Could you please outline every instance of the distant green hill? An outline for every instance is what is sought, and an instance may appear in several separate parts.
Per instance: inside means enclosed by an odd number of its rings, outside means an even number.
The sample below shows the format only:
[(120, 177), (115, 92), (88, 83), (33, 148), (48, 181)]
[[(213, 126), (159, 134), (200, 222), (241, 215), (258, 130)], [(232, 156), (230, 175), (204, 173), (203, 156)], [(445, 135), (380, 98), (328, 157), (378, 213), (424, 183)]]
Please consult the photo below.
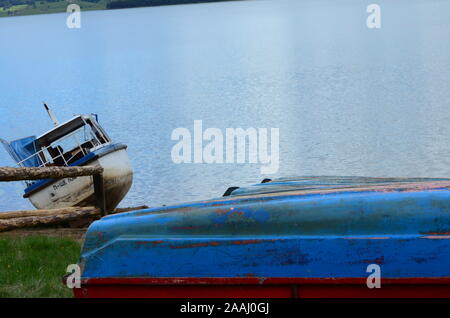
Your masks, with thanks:
[[(62, 12), (66, 12), (68, 4), (72, 3), (65, 0), (0, 0), (0, 17), (9, 16), (41, 14)], [(81, 10), (100, 10), (105, 9), (109, 0), (84, 0), (72, 2), (80, 5)]]
[(62, 12), (66, 12), (67, 6), (71, 3), (79, 4), (82, 11), (127, 8), (142, 7), (168, 5), (211, 2), (230, 1), (238, 1), (236, 0), (79, 0), (75, 1), (59, 0), (0, 0), (0, 17), (23, 15), (42, 14)]

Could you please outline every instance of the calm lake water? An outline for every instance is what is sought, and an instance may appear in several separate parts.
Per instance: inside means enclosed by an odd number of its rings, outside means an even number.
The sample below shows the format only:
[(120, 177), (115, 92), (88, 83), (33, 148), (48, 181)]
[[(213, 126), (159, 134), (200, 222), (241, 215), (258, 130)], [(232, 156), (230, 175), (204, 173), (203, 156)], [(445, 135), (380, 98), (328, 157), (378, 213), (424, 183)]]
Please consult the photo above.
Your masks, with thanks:
[[(260, 1), (143, 8), (111, 11), (82, 12), (82, 29), (67, 29), (66, 14), (59, 14), (6, 18), (0, 18), (0, 137), (9, 140), (43, 132), (52, 126), (40, 102), (45, 100), (63, 121), (78, 113), (97, 113), (101, 122), (114, 140), (126, 143), (135, 172), (134, 185), (121, 206), (146, 204), (153, 206), (220, 196), (230, 186), (260, 182), (265, 177), (282, 177), (298, 175), (430, 176), (450, 177), (450, 1), (424, 0), (375, 1), (381, 6), (382, 27), (376, 30), (366, 28), (368, 1)], [(259, 164), (174, 164), (171, 159), (171, 132), (178, 127), (192, 128), (195, 119), (203, 119), (203, 126), (221, 128), (280, 127), (280, 166), (277, 175), (261, 176)], [(22, 183), (1, 183), (0, 188), (0, 211), (31, 207), (22, 197)], [(0, 165), (14, 165), (6, 153), (0, 151)]]

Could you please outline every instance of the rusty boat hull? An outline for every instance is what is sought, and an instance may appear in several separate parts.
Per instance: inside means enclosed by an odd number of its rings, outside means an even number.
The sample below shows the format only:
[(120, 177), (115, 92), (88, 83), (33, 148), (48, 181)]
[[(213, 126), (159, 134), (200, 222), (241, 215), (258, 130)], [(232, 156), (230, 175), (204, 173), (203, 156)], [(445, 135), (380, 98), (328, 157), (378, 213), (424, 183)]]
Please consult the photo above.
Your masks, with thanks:
[[(305, 177), (292, 179), (281, 179), (244, 188), (233, 188), (225, 197), (182, 205), (149, 209), (108, 216), (92, 224), (87, 232), (79, 263), (82, 271), (80, 288), (74, 288), (75, 297), (450, 297), (450, 179), (394, 179), (339, 177)], [(369, 288), (368, 279), (372, 279), (369, 266), (379, 266), (381, 288)]]

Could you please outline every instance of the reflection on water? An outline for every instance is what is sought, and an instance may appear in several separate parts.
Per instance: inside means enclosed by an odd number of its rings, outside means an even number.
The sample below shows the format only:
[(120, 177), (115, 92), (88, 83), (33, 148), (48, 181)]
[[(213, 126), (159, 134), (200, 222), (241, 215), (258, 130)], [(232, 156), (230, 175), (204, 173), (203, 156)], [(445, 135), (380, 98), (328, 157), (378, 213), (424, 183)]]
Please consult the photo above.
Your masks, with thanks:
[[(448, 177), (450, 173), (450, 36), (450, 2), (437, 0), (395, 1), (377, 1), (382, 11), (382, 29), (372, 31), (366, 27), (366, 3), (357, 0), (333, 1), (255, 1), (161, 7), (82, 13), (82, 29), (66, 29), (65, 14), (4, 18), (0, 19), (0, 138), (11, 139), (41, 133), (52, 126), (40, 103), (45, 99), (62, 121), (77, 113), (98, 113), (100, 121), (114, 140), (126, 143), (135, 171), (134, 185), (121, 206), (147, 204), (153, 206), (220, 196), (228, 186), (258, 182), (265, 177), (283, 177), (294, 175), (436, 176)], [(173, 164), (169, 151), (175, 143), (170, 138), (173, 129), (180, 127), (192, 128), (195, 119), (202, 119), (204, 127), (228, 128), (280, 127), (280, 170), (273, 176), (260, 175), (260, 165), (200, 164)], [(22, 184), (0, 184), (0, 210), (12, 210), (31, 206), (22, 197)], [(12, 165), (5, 152), (0, 152), (0, 165)]]

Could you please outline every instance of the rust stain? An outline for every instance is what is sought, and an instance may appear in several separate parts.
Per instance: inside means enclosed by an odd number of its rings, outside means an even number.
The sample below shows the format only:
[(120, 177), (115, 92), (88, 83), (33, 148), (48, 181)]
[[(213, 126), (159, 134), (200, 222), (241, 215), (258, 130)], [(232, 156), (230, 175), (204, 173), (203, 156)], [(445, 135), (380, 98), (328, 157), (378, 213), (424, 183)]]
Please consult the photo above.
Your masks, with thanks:
[[(211, 205), (212, 207), (223, 206), (223, 203), (219, 202), (220, 203), (215, 203)], [(210, 201), (201, 201), (204, 203), (208, 203)]]
[(233, 211), (235, 212), (231, 212), (229, 215), (229, 217), (232, 217), (236, 215), (239, 216), (245, 215), (244, 212), (238, 211)]
[[(219, 246), (223, 243), (216, 241), (210, 241), (212, 242), (207, 242), (188, 244), (182, 245), (172, 246), (170, 247), (176, 249), (189, 248), (206, 247), (210, 246), (214, 247)], [(275, 242), (278, 240), (276, 239), (261, 240), (259, 239), (249, 239), (247, 240), (238, 240), (232, 241), (228, 244), (236, 245), (240, 245), (257, 244), (264, 242)]]
[(235, 208), (231, 208), (229, 209), (219, 209), (215, 210), (215, 213), (219, 215), (223, 215), (228, 213), (234, 209)]
[(450, 239), (450, 235), (436, 235), (432, 236), (423, 236), (423, 238), (430, 239)]
[(271, 243), (278, 241), (278, 239), (267, 239), (263, 240), (259, 239), (250, 239), (246, 240), (240, 240), (232, 241), (231, 244), (236, 245), (242, 245), (253, 244), (257, 244), (265, 242), (273, 242)]
[(390, 239), (390, 237), (347, 237), (344, 239)]
[(374, 259), (370, 259), (362, 260), (354, 262), (351, 262), (351, 264), (357, 264), (361, 263), (366, 264), (377, 264), (379, 265), (384, 264), (385, 261), (384, 256), (380, 256), (380, 257)]
[(173, 246), (171, 248), (181, 249), (182, 248), (189, 248), (202, 247), (206, 247), (210, 244), (206, 243), (198, 243), (194, 244), (189, 244), (185, 245)]
[(240, 240), (234, 241), (231, 243), (235, 245), (239, 245), (256, 244), (261, 243), (261, 240), (257, 239), (252, 239), (248, 240)]
[(212, 246), (218, 246), (221, 244), (218, 242), (213, 241), (213, 242), (198, 243), (182, 245), (174, 246), (172, 246), (170, 247), (176, 249), (189, 248), (205, 247)]
[(162, 240), (158, 240), (156, 241), (138, 241), (134, 243), (137, 245), (157, 245), (165, 242)]
[(446, 231), (444, 232), (429, 232), (423, 233), (421, 234), (432, 235), (450, 235), (450, 231)]
[(244, 213), (245, 212), (235, 211), (234, 212), (235, 208), (234, 207), (230, 207), (230, 208), (223, 209), (219, 209), (215, 210), (215, 213), (219, 215), (223, 215), (230, 214), (230, 216), (237, 214), (239, 215), (243, 215)]
[(382, 256), (373, 260), (373, 263), (378, 264), (383, 264), (385, 260), (384, 261), (384, 256)]

